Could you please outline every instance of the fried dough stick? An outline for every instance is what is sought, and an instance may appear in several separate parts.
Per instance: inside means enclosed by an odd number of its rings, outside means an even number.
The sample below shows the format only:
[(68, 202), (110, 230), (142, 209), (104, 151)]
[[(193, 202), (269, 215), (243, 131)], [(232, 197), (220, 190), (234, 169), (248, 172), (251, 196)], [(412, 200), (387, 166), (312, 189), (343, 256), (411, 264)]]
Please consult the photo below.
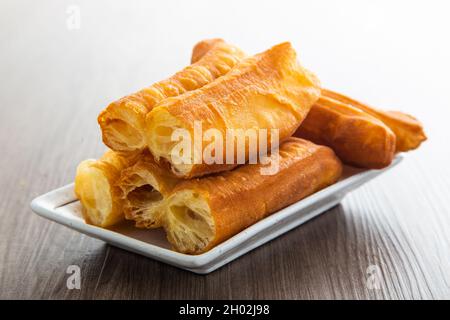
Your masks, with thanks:
[[(195, 123), (201, 123), (204, 132), (210, 129), (216, 129), (223, 137), (227, 137), (228, 131), (238, 129), (245, 130), (276, 129), (279, 133), (280, 142), (292, 135), (301, 123), (320, 94), (319, 82), (315, 76), (298, 64), (296, 54), (290, 43), (281, 43), (262, 53), (245, 59), (238, 63), (230, 72), (214, 82), (194, 91), (164, 101), (156, 106), (147, 116), (146, 122), (149, 148), (157, 161), (161, 158), (170, 163), (173, 171), (177, 176), (184, 178), (190, 178), (231, 169), (233, 166), (226, 162), (225, 142), (221, 150), (216, 150), (223, 158), (223, 164), (218, 163), (208, 164), (204, 161), (199, 164), (195, 162), (195, 156), (194, 152), (187, 154), (187, 161), (181, 161), (172, 154), (178, 143), (171, 138), (172, 134), (181, 130), (188, 133), (193, 141)], [(249, 155), (249, 145), (246, 143), (245, 150), (246, 160), (254, 154)]]
[(289, 138), (279, 148), (279, 171), (273, 175), (265, 175), (261, 173), (262, 164), (247, 164), (230, 171), (198, 179), (184, 180), (177, 185), (167, 201), (164, 225), (168, 239), (176, 251), (192, 254), (199, 254), (208, 250), (269, 215), (334, 183), (338, 180), (342, 172), (342, 164), (332, 150), (328, 147), (316, 145), (311, 142), (297, 138)]
[(131, 165), (137, 160), (138, 156), (137, 154), (122, 155), (109, 149), (99, 160), (84, 160), (78, 165), (75, 180), (75, 193), (77, 197), (83, 205), (83, 216), (86, 221), (91, 224), (102, 227), (109, 227), (123, 220), (122, 202), (120, 198), (120, 190), (114, 185), (120, 176), (122, 170)]
[(343, 95), (324, 88), (322, 91), (322, 95), (333, 99), (360, 109), (378, 119), (382, 121), (393, 131), (396, 136), (396, 152), (406, 152), (418, 148), (422, 142), (426, 140), (427, 138), (422, 125), (417, 119), (410, 115), (395, 111), (385, 111), (371, 107), (365, 104)]
[(388, 166), (394, 158), (395, 150), (396, 137), (392, 131), (381, 121), (367, 113), (359, 109), (327, 97), (322, 96), (311, 109), (308, 115), (294, 135), (301, 138), (307, 139), (315, 143), (331, 147), (344, 163), (359, 167), (377, 169)]
[(157, 228), (162, 226), (163, 217), (165, 202), (166, 198), (180, 180), (173, 175), (169, 169), (158, 164), (154, 160), (152, 155), (147, 153), (132, 166), (122, 171), (121, 178), (116, 182), (121, 191), (121, 198), (123, 202), (123, 210), (125, 214), (125, 218), (136, 222), (136, 226), (142, 228)]
[[(230, 71), (235, 64), (244, 57), (244, 53), (238, 48), (219, 39), (207, 40), (208, 51), (195, 63), (185, 68), (168, 79), (158, 82), (133, 94), (124, 97), (112, 103), (98, 115), (98, 120), (102, 133), (103, 142), (113, 150), (131, 152), (129, 151), (143, 150), (146, 146), (146, 142), (144, 132), (144, 122), (146, 114), (151, 111), (156, 104), (167, 98), (177, 96), (186, 92), (198, 89)], [(204, 46), (201, 42), (198, 45), (199, 50)]]
[[(307, 117), (298, 130), (294, 135), (321, 144), (331, 147), (344, 162), (359, 167), (377, 169), (389, 166), (394, 156), (394, 152), (405, 152), (417, 148), (426, 138), (422, 125), (418, 120), (411, 116), (397, 111), (384, 111), (374, 108), (338, 93), (322, 88), (322, 97), (311, 109)], [(212, 46), (205, 41), (200, 46), (196, 45), (193, 50), (192, 57), (192, 62), (197, 61)]]

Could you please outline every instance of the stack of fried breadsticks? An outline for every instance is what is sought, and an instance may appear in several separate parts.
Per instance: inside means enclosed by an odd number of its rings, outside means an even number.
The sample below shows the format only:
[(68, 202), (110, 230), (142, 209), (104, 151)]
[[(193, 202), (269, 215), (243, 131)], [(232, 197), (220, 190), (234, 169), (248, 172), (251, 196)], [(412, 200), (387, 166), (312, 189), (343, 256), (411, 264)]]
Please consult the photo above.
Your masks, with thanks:
[[(182, 253), (198, 254), (208, 250), (270, 214), (336, 182), (341, 177), (342, 163), (363, 168), (378, 169), (388, 166), (396, 153), (416, 149), (426, 138), (422, 126), (416, 119), (403, 113), (379, 110), (332, 91), (321, 88), (318, 79), (298, 63), (295, 51), (289, 43), (282, 43), (254, 56), (248, 56), (238, 48), (219, 39), (200, 41), (193, 49), (191, 65), (171, 77), (111, 103), (98, 117), (104, 143), (110, 148), (99, 160), (85, 160), (78, 167), (75, 182), (75, 191), (82, 204), (85, 220), (100, 227), (108, 227), (126, 219), (134, 221), (137, 227), (150, 228), (163, 227), (174, 249)], [(236, 165), (225, 161), (212, 163), (195, 161), (194, 151), (191, 161), (180, 162), (172, 156), (176, 144), (171, 138), (174, 132), (181, 129), (193, 136), (195, 121), (201, 121), (204, 131), (213, 128), (226, 137), (227, 129), (277, 129), (279, 142), (277, 152), (278, 169), (275, 174), (263, 174), (264, 163)], [(247, 144), (244, 156), (246, 161), (255, 156)], [(274, 157), (270, 152), (274, 146), (269, 143), (266, 149), (257, 152), (269, 152), (266, 157)], [(214, 150), (215, 154), (227, 155), (224, 145), (222, 150)]]

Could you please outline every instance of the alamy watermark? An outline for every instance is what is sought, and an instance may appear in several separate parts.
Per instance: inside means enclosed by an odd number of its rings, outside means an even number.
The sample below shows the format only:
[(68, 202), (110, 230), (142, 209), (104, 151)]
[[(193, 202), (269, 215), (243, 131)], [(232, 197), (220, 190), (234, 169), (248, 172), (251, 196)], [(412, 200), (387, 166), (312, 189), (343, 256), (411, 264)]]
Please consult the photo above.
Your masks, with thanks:
[(77, 30), (81, 28), (81, 14), (80, 7), (77, 5), (71, 5), (66, 8), (67, 19), (66, 17), (66, 26), (69, 31)]
[(382, 284), (383, 278), (381, 268), (377, 265), (369, 265), (366, 270), (367, 277), (366, 280), (366, 288), (370, 290), (379, 290), (382, 288)]
[(238, 165), (247, 163), (250, 164), (263, 164), (259, 172), (263, 175), (272, 175), (277, 173), (279, 169), (279, 129), (261, 129), (257, 128), (243, 129), (227, 129), (225, 133), (215, 128), (209, 128), (203, 132), (202, 121), (194, 121), (193, 137), (188, 129), (179, 128), (173, 131), (170, 138), (175, 144), (171, 147), (170, 152), (171, 162), (176, 165), (189, 165), (205, 163), (209, 165), (214, 164), (223, 164)]
[(70, 275), (67, 279), (66, 281), (66, 285), (69, 290), (71, 290), (75, 289), (80, 290), (81, 288), (81, 270), (79, 266), (77, 265), (71, 265), (67, 267), (66, 273)]

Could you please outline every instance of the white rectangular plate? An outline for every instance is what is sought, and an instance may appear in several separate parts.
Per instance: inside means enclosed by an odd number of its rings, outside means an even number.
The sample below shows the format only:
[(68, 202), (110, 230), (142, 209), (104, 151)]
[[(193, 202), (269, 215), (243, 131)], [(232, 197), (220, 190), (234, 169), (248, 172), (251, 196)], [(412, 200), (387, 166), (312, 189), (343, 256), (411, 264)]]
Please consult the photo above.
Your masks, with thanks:
[(100, 239), (110, 244), (180, 268), (200, 274), (206, 274), (211, 272), (255, 248), (302, 224), (338, 204), (346, 194), (379, 175), (395, 166), (403, 159), (398, 155), (390, 166), (382, 170), (362, 170), (349, 167), (345, 167), (342, 179), (334, 184), (267, 217), (205, 253), (196, 256), (178, 253), (171, 250), (162, 230), (145, 230), (136, 228), (130, 223), (125, 223), (113, 228), (105, 229), (90, 225), (85, 223), (81, 216), (81, 205), (73, 193), (73, 183), (40, 196), (33, 200), (31, 204), (31, 209), (41, 216), (93, 237)]

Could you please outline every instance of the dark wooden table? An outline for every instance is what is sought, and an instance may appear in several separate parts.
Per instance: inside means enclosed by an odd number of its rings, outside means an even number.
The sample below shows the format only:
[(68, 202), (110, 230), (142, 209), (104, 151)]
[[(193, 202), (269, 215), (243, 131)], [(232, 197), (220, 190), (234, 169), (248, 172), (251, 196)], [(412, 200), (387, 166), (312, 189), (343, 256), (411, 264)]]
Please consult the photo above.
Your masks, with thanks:
[[(221, 299), (285, 298), (289, 299), (354, 298), (361, 299), (450, 298), (450, 166), (449, 135), (450, 49), (445, 33), (450, 27), (447, 2), (424, 7), (411, 3), (392, 2), (378, 5), (355, 1), (341, 4), (319, 1), (303, 6), (280, 1), (268, 2), (256, 2), (228, 1), (226, 5), (211, 2), (103, 1), (1, 1), (0, 10), (0, 298), (80, 299), (85, 298), (118, 299), (216, 298)], [(337, 207), (304, 225), (253, 251), (207, 276), (195, 275), (111, 246), (39, 217), (30, 210), (29, 203), (34, 197), (73, 181), (76, 165), (85, 158), (98, 157), (103, 150), (95, 115), (110, 101), (167, 76), (188, 63), (192, 45), (201, 38), (221, 36), (250, 52), (258, 52), (282, 40), (292, 40), (304, 64), (317, 73), (325, 85), (376, 105), (410, 112), (423, 120), (430, 140), (419, 150), (408, 155), (401, 165), (352, 193)], [(81, 272), (81, 290), (69, 290), (66, 285), (68, 265), (79, 265)], [(379, 289), (373, 288), (370, 275), (377, 274)], [(81, 19), (77, 25), (77, 11)]]

